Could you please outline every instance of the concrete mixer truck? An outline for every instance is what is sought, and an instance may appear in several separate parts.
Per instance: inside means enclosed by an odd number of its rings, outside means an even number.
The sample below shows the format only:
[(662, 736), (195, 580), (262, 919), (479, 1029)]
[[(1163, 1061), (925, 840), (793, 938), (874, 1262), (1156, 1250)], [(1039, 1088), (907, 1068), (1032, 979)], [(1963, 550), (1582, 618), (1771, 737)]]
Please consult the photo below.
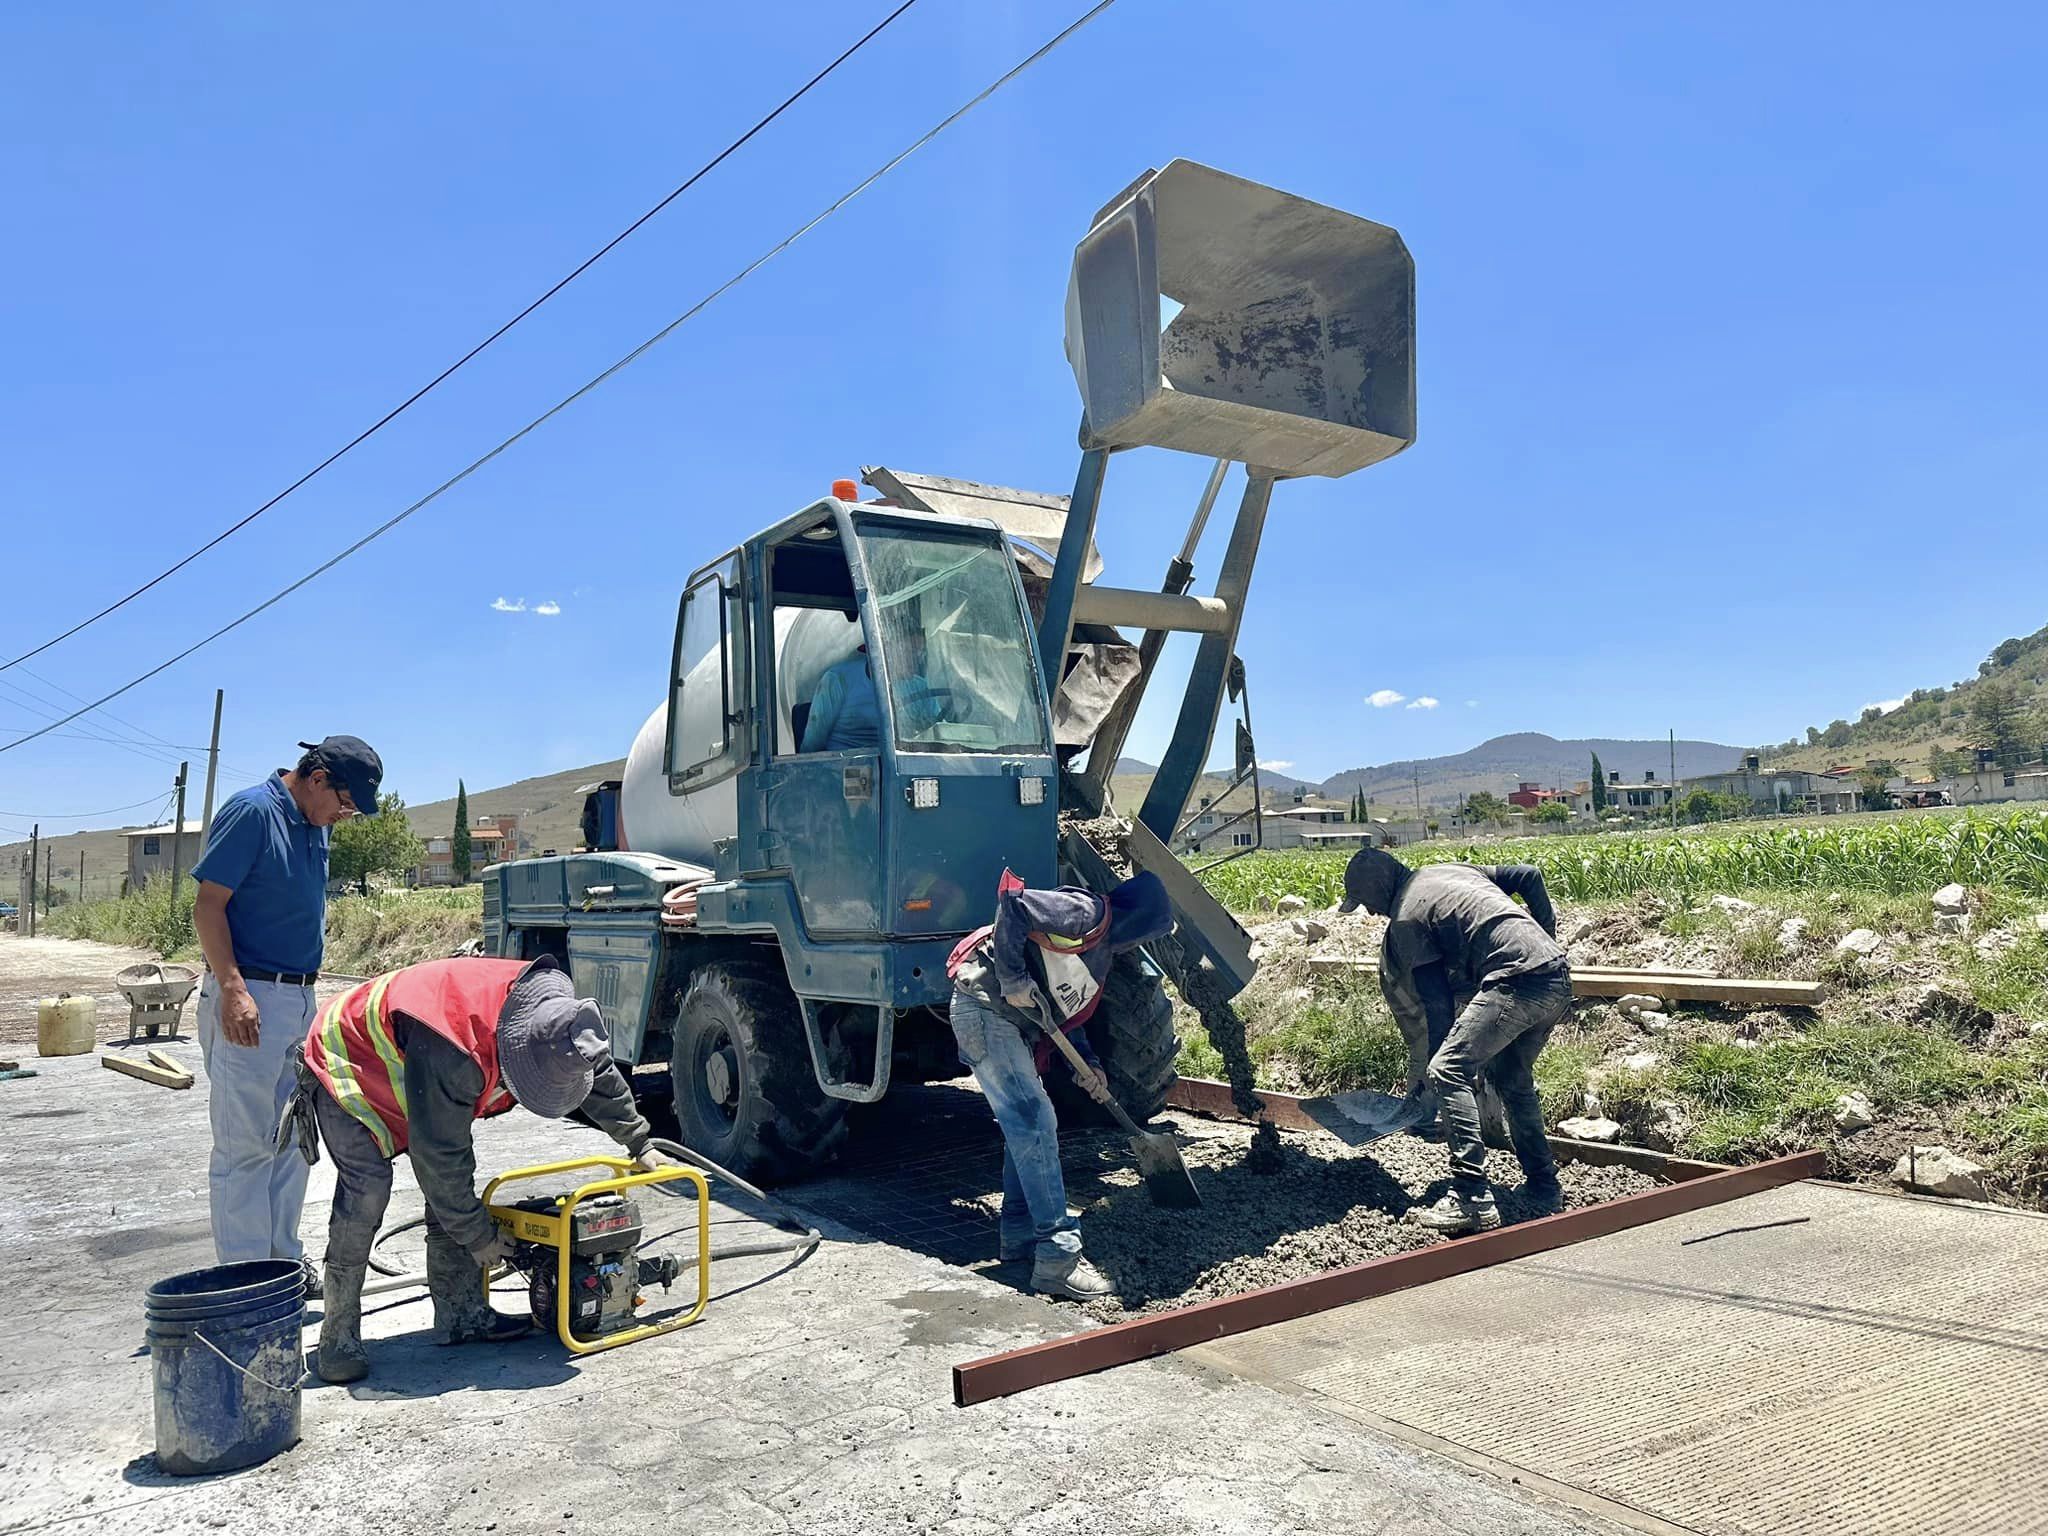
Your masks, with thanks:
[[(1233, 654), (1267, 508), (1277, 480), (1346, 474), (1399, 452), (1414, 439), (1413, 262), (1395, 230), (1183, 159), (1141, 177), (1099, 212), (1074, 252), (1066, 305), (1065, 348), (1082, 396), (1081, 462), (1070, 499), (873, 467), (801, 509), (690, 574), (681, 595), (665, 698), (634, 739), (623, 779), (585, 819), (591, 847), (491, 866), (484, 875), (486, 949), (503, 957), (557, 956), (603, 1011), (621, 1062), (668, 1063), (682, 1136), (712, 1159), (763, 1177), (787, 1176), (829, 1156), (844, 1137), (846, 1110), (903, 1083), (961, 1076), (946, 1016), (949, 950), (991, 915), (999, 875), (1106, 887), (1134, 868), (1156, 871), (1173, 897), (1176, 928), (1148, 951), (1123, 956), (1088, 1030), (1115, 1092), (1136, 1115), (1155, 1114), (1173, 1080), (1177, 1042), (1164, 981), (1206, 1006), (1235, 995), (1256, 968), (1249, 938), (1169, 848), (1207, 760), (1226, 696), (1244, 701), (1243, 669)], [(1093, 537), (1111, 456), (1149, 446), (1213, 459), (1208, 485), (1158, 591), (1104, 586)], [(1115, 806), (1110, 775), (1171, 631), (1199, 637), (1169, 745), (1140, 806)], [(855, 656), (874, 683), (880, 742), (843, 750), (806, 729), (820, 677)], [(1229, 466), (1245, 466), (1244, 488), (1210, 595), (1191, 595), (1196, 550)], [(1237, 777), (1256, 779), (1247, 706), (1234, 734)]]

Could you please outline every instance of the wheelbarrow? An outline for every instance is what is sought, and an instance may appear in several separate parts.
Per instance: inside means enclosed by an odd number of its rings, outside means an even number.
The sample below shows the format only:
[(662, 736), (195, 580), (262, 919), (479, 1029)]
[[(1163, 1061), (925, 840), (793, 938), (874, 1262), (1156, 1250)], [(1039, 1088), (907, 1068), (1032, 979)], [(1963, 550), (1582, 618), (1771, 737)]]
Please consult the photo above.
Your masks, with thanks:
[(199, 972), (191, 966), (151, 962), (128, 967), (117, 974), (115, 983), (130, 1005), (128, 1044), (145, 1038), (178, 1040), (182, 1008), (199, 983)]

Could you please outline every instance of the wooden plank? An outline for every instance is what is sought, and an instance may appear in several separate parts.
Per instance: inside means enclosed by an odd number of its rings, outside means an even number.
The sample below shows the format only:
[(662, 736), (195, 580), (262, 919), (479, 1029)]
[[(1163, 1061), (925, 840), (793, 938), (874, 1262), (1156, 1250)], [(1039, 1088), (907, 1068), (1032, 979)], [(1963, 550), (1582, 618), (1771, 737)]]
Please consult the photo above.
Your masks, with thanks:
[[(1549, 1134), (1547, 1139), (1559, 1161), (1601, 1166), (1621, 1166), (1669, 1181), (1681, 1182), (1725, 1171), (1727, 1165), (1679, 1157), (1645, 1148), (1588, 1142)], [(1249, 1118), (1238, 1112), (1228, 1084), (1212, 1080), (1180, 1077), (1169, 1089), (1166, 1102), (1171, 1107), (1219, 1119), (1245, 1121)], [(1304, 1130), (1332, 1129), (1324, 1115), (1334, 1113), (1323, 1099), (1302, 1097), (1264, 1090), (1256, 1091), (1263, 1115), (1281, 1129)]]
[(1824, 1173), (1827, 1160), (1821, 1152), (1809, 1151), (1442, 1243), (1292, 1282), (1080, 1333), (954, 1366), (953, 1379), (955, 1406), (964, 1407), (1272, 1324), (1625, 1230)]
[[(1816, 1007), (1827, 995), (1823, 983), (1761, 978), (1736, 978), (1618, 968), (1572, 968), (1574, 994), (1580, 997), (1612, 998), (1637, 993), (1657, 996), (1666, 1002), (1690, 1001), (1773, 1006)], [(1307, 963), (1311, 975), (1355, 974), (1376, 975), (1379, 969), (1376, 960), (1342, 957), (1315, 957)]]
[(168, 1069), (153, 1062), (130, 1060), (111, 1053), (103, 1053), (99, 1063), (104, 1067), (145, 1082), (172, 1089), (188, 1089), (194, 1086), (195, 1078), (189, 1071)]

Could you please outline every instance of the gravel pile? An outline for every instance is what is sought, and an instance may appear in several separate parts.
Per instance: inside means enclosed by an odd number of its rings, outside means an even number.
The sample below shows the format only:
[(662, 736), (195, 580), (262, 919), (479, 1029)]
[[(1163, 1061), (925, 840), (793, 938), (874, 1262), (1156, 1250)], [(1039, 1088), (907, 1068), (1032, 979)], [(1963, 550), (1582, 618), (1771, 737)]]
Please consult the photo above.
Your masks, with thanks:
[[(1118, 1297), (1082, 1308), (1104, 1322), (1236, 1294), (1446, 1240), (1400, 1219), (1410, 1207), (1432, 1203), (1449, 1185), (1443, 1145), (1401, 1135), (1355, 1149), (1324, 1133), (1280, 1132), (1274, 1171), (1254, 1171), (1247, 1166), (1253, 1127), (1173, 1117), (1182, 1132), (1182, 1153), (1205, 1202), (1197, 1212), (1173, 1212), (1154, 1206), (1133, 1172), (1106, 1154), (1094, 1170), (1070, 1168), (1069, 1197), (1085, 1211), (1082, 1228), (1088, 1256), (1120, 1287)], [(1559, 1170), (1568, 1208), (1594, 1204), (1654, 1187), (1657, 1180), (1625, 1169), (1567, 1165)], [(1522, 1177), (1511, 1153), (1495, 1151), (1488, 1165), (1508, 1223), (1538, 1215), (1510, 1194)]]

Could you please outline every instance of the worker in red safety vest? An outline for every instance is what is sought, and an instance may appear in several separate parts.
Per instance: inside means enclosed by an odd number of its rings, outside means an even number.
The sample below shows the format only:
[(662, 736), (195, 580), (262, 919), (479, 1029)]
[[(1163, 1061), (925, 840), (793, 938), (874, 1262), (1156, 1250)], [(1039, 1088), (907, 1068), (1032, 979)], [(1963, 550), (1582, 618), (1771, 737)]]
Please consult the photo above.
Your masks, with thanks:
[(357, 986), (322, 1008), (304, 1044), (299, 1083), (279, 1130), (280, 1145), (294, 1134), (309, 1164), (323, 1141), (336, 1164), (337, 1182), (328, 1235), (317, 1373), (329, 1383), (354, 1382), (369, 1374), (360, 1331), (361, 1297), (370, 1251), (391, 1195), (393, 1158), (408, 1154), (427, 1207), (426, 1267), (436, 1326), (447, 1343), (506, 1340), (526, 1333), (529, 1320), (498, 1313), (488, 1304), (484, 1275), (512, 1252), (509, 1241), (487, 1212), (476, 1191), (472, 1123), (519, 1106), (554, 1119), (580, 1109), (648, 1170), (667, 1161), (648, 1147), (652, 1129), (636, 1110), (625, 1077), (611, 1061), (607, 1031), (595, 1002), (576, 997), (569, 979), (550, 956), (532, 962), (466, 957), (411, 965)]
[(1103, 1000), (1105, 985), (1116, 955), (1164, 936), (1174, 926), (1169, 896), (1157, 875), (1144, 871), (1103, 896), (1079, 886), (1033, 891), (1006, 869), (999, 884), (995, 922), (963, 939), (949, 958), (948, 973), (955, 984), (949, 1016), (959, 1051), (989, 1102), (1005, 1142), (997, 1256), (1004, 1262), (1032, 1260), (1031, 1290), (1082, 1301), (1114, 1294), (1113, 1283), (1084, 1258), (1078, 1224), (1068, 1211), (1059, 1151), (1055, 1110), (1040, 1078), (1052, 1049), (1041, 1021), (1050, 1018), (1088, 1056), (1085, 1026)]

